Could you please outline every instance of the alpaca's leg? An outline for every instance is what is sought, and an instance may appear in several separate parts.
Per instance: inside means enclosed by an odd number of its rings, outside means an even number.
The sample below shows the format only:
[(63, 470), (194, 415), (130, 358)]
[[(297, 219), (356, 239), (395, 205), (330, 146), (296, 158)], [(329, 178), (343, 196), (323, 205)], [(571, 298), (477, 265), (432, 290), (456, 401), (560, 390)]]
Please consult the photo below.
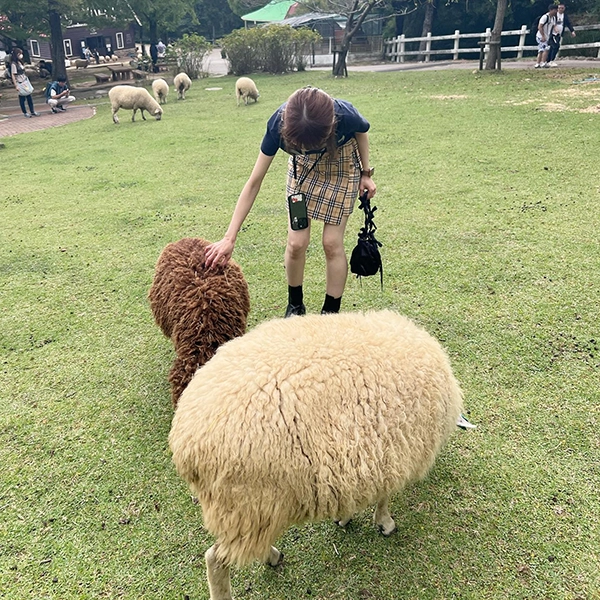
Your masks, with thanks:
[(269, 557), (267, 561), (267, 564), (273, 567), (279, 566), (283, 560), (284, 555), (275, 547), (271, 546)]
[(233, 600), (231, 593), (230, 578), (229, 567), (221, 565), (217, 560), (215, 554), (215, 545), (210, 547), (205, 554), (205, 558), (210, 595), (210, 600)]
[(374, 515), (374, 522), (384, 536), (389, 536), (395, 531), (396, 527), (394, 521), (391, 516), (388, 507), (388, 498), (386, 497), (378, 502)]

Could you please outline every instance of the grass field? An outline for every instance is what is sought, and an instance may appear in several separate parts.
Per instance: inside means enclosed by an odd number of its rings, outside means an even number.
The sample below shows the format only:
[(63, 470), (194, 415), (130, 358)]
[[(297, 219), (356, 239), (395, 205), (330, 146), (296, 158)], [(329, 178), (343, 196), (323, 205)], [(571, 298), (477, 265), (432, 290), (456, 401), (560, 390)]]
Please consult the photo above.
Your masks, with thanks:
[[(195, 81), (186, 101), (176, 103), (172, 89), (163, 120), (132, 123), (122, 110), (120, 126), (112, 123), (108, 103), (99, 103), (96, 117), (61, 128), (7, 138), (2, 153), (0, 256), (0, 466), (0, 599), (207, 599), (203, 554), (212, 541), (202, 527), (201, 513), (171, 464), (167, 440), (172, 415), (167, 377), (174, 351), (154, 324), (146, 298), (156, 260), (165, 244), (188, 235), (220, 239), (256, 156), (267, 119), (294, 89), (310, 83), (353, 102), (371, 122), (371, 164), (376, 167), (378, 236), (383, 243), (384, 290), (377, 279), (349, 279), (342, 310), (392, 308), (414, 319), (444, 343), (464, 391), (467, 414), (478, 427), (472, 432), (457, 431), (426, 480), (397, 496), (391, 504), (399, 532), (385, 540), (372, 528), (369, 511), (358, 516), (345, 531), (329, 522), (291, 528), (278, 543), (287, 560), (276, 571), (260, 565), (233, 571), (234, 595), (240, 600), (303, 598), (344, 600), (539, 599), (600, 600), (600, 250), (599, 83), (581, 83), (592, 71), (521, 71), (500, 73), (440, 72), (352, 73), (347, 80), (334, 80), (326, 72), (254, 77), (262, 95), (258, 103), (236, 109), (233, 77)], [(284, 202), (285, 156), (278, 155), (239, 238), (234, 256), (249, 282), (252, 306), (249, 327), (283, 314), (287, 298), (283, 265), (286, 225)], [(320, 311), (324, 289), (324, 263), (317, 226), (307, 263), (306, 302), (309, 312)], [(351, 249), (362, 220), (356, 211), (348, 227), (347, 248)]]

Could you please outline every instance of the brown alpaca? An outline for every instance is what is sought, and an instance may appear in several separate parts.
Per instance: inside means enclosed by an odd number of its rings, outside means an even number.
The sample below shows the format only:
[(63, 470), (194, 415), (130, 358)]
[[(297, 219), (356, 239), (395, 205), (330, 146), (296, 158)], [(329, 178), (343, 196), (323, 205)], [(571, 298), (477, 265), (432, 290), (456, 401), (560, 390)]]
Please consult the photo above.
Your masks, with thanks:
[(155, 321), (165, 335), (172, 340), (177, 355), (169, 374), (173, 406), (175, 407), (181, 394), (199, 367), (205, 364), (222, 344), (245, 333), (250, 304), (248, 287), (240, 267), (231, 259), (222, 270), (205, 271), (205, 248), (211, 243), (199, 238), (185, 238), (165, 246), (157, 262), (153, 283), (149, 292), (149, 298)]

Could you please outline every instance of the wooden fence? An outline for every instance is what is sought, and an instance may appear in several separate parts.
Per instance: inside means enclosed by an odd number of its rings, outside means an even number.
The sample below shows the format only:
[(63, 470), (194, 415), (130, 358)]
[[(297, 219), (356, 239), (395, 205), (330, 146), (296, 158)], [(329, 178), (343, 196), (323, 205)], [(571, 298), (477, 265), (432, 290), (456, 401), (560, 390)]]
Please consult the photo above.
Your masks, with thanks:
[[(384, 58), (393, 62), (404, 63), (407, 57), (423, 56), (425, 62), (429, 62), (432, 56), (440, 55), (450, 55), (454, 61), (468, 54), (480, 54), (479, 42), (489, 42), (491, 38), (491, 29), (487, 28), (484, 33), (461, 33), (457, 29), (453, 35), (433, 36), (429, 33), (424, 37), (418, 37), (408, 38), (403, 35), (384, 41)], [(520, 29), (501, 32), (501, 39), (511, 37), (516, 38), (517, 45), (501, 45), (502, 58), (505, 58), (505, 53), (514, 53), (513, 57), (522, 58), (524, 51), (537, 51), (537, 45), (525, 45), (527, 35), (530, 31), (524, 24)], [(597, 48), (597, 57), (600, 58), (600, 41), (585, 43), (569, 43), (572, 38), (563, 36), (561, 50)], [(600, 23), (595, 25), (579, 26), (574, 27), (575, 31), (600, 30)], [(476, 40), (471, 47), (460, 47), (461, 40)], [(452, 46), (433, 49), (434, 42), (442, 42), (437, 46)], [(425, 44), (425, 49), (419, 51), (418, 47), (423, 40)], [(486, 45), (484, 49), (486, 56), (490, 45)]]

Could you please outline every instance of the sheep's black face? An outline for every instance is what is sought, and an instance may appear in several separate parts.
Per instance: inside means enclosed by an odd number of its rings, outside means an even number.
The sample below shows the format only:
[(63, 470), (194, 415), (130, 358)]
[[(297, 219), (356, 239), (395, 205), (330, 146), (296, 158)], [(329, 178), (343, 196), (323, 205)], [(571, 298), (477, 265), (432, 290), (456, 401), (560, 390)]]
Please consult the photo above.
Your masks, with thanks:
[(157, 109), (154, 114), (156, 120), (161, 120), (162, 114), (162, 109)]

